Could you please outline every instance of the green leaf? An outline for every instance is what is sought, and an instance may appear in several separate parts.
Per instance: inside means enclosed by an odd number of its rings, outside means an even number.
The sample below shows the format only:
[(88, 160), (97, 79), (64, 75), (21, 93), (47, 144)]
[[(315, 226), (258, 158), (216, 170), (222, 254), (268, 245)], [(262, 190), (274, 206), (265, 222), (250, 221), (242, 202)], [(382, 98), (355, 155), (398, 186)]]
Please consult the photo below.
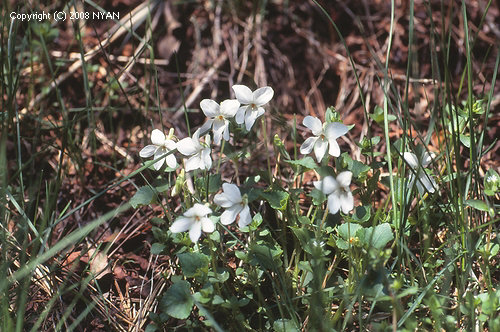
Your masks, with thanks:
[(337, 228), (338, 232), (338, 235), (343, 239), (347, 241), (352, 237), (356, 236), (356, 233), (358, 230), (363, 228), (361, 225), (352, 223), (346, 223), (341, 225)]
[(299, 241), (301, 246), (303, 249), (305, 251), (312, 254), (311, 248), (310, 244), (309, 244), (314, 237), (314, 233), (311, 231), (302, 227), (303, 228), (294, 227), (290, 227), (290, 228), (293, 232)]
[(162, 298), (160, 302), (161, 310), (165, 311), (169, 316), (179, 319), (184, 319), (188, 318), (192, 310), (194, 304), (194, 300), (191, 294), (190, 289), (190, 283), (184, 280), (182, 280), (173, 284), (166, 292)]
[(271, 189), (273, 190), (263, 192), (261, 193), (261, 197), (267, 201), (273, 209), (280, 210), (284, 210), (286, 207), (289, 196), (289, 194), (283, 190), (279, 189)]
[(292, 165), (297, 166), (301, 166), (305, 169), (302, 171), (309, 170), (310, 170), (318, 168), (318, 166), (312, 157), (307, 156), (302, 159), (298, 160), (286, 160), (286, 162)]
[(461, 134), (460, 134), (459, 138), (462, 143), (465, 147), (470, 148), (470, 136), (465, 135)]
[(288, 160), (291, 159), (289, 153), (287, 152), (282, 140), (281, 140), (277, 134), (276, 133), (273, 140), (273, 144), (276, 149), (284, 158)]
[(489, 212), (489, 208), (487, 204), (483, 201), (475, 199), (471, 199), (473, 200), (467, 200), (465, 201), (465, 205), (481, 211)]
[(327, 197), (323, 192), (315, 188), (311, 190), (310, 194), (308, 194), (312, 199), (313, 204), (317, 206), (322, 204), (322, 203), (326, 201)]
[(360, 223), (365, 222), (369, 220), (371, 215), (371, 207), (370, 205), (368, 206), (358, 206), (355, 210), (354, 214), (352, 216), (353, 219)]
[(190, 252), (186, 252), (178, 255), (179, 260), (183, 273), (187, 277), (194, 277), (202, 273), (206, 273), (208, 270), (209, 261), (208, 257), (203, 254), (199, 253)]
[(166, 246), (164, 244), (158, 243), (153, 243), (150, 250), (152, 255), (159, 255), (164, 250)]
[(297, 331), (298, 332), (299, 330), (293, 321), (289, 319), (278, 319), (273, 322), (273, 331), (278, 332), (293, 332)]
[(249, 249), (249, 257), (251, 257), (250, 263), (254, 265), (260, 265), (266, 269), (273, 270), (282, 265), (280, 258), (283, 252), (280, 248), (276, 248), (275, 246), (268, 245), (252, 244)]
[(392, 232), (391, 226), (387, 223), (383, 223), (375, 227), (371, 227), (364, 229), (364, 232), (361, 232), (360, 237), (362, 242), (369, 247), (373, 247), (377, 249), (381, 249), (385, 247), (387, 243), (388, 243), (394, 239), (393, 230)]
[(144, 186), (140, 188), (130, 200), (130, 203), (133, 208), (136, 208), (140, 206), (148, 205), (154, 202), (156, 198), (156, 197), (155, 193), (151, 187), (147, 186)]

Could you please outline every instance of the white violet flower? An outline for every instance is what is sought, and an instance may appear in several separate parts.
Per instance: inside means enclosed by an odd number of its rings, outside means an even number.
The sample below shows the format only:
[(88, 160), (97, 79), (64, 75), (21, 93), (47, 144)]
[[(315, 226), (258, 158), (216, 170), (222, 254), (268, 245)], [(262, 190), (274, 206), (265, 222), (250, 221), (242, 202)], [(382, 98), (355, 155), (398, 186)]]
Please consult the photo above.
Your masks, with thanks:
[(209, 170), (212, 165), (212, 161), (210, 153), (211, 152), (210, 147), (206, 144), (202, 144), (199, 137), (200, 133), (200, 128), (193, 134), (192, 138), (188, 137), (181, 140), (177, 143), (177, 150), (185, 156), (189, 157), (185, 163), (185, 171), (188, 172), (196, 169)]
[(266, 112), (262, 106), (269, 102), (273, 98), (274, 92), (272, 88), (267, 86), (265, 87), (259, 88), (253, 92), (245, 85), (233, 85), (232, 88), (237, 99), (241, 104), (236, 114), (235, 120), (239, 124), (245, 123), (246, 129), (250, 130), (257, 118)]
[(425, 150), (420, 161), (416, 155), (410, 152), (405, 152), (403, 156), (408, 165), (414, 170), (411, 172), (409, 180), (409, 186), (412, 188), (416, 178), (417, 180), (416, 185), (420, 195), (423, 195), (427, 190), (430, 194), (435, 192), (436, 183), (433, 178), (422, 169), (426, 167), (431, 163), (433, 156)]
[(212, 213), (211, 209), (205, 205), (199, 203), (195, 203), (194, 206), (187, 210), (182, 216), (178, 217), (170, 227), (170, 231), (173, 233), (178, 233), (183, 232), (189, 230), (189, 236), (192, 242), (197, 242), (201, 235), (201, 231), (207, 233), (211, 233), (215, 230), (215, 226), (213, 222), (208, 218), (208, 214)]
[(328, 199), (327, 205), (330, 213), (335, 215), (340, 209), (345, 215), (354, 208), (354, 201), (352, 193), (349, 187), (352, 179), (352, 172), (348, 171), (343, 171), (337, 175), (336, 179), (332, 176), (327, 176), (321, 181), (313, 181), (315, 187), (326, 195)]
[(340, 154), (340, 149), (338, 144), (336, 141), (338, 137), (345, 135), (348, 131), (348, 127), (342, 123), (336, 122), (322, 124), (318, 118), (311, 116), (306, 116), (303, 121), (303, 124), (313, 132), (314, 137), (307, 138), (301, 146), (299, 151), (303, 154), (309, 154), (313, 149), (318, 162), (321, 162), (327, 150), (329, 154), (334, 157), (338, 157)]
[(205, 99), (200, 102), (200, 107), (208, 119), (204, 125), (199, 129), (202, 133), (207, 132), (212, 126), (215, 144), (219, 145), (221, 141), (222, 137), (227, 141), (229, 140), (229, 119), (234, 117), (236, 114), (240, 105), (239, 100), (225, 100), (220, 105), (216, 102), (210, 99)]
[(169, 152), (176, 149), (176, 143), (172, 140), (173, 136), (173, 127), (168, 134), (167, 138), (160, 130), (156, 129), (153, 130), (151, 136), (152, 145), (148, 145), (142, 149), (139, 153), (140, 157), (147, 158), (153, 156), (155, 160), (159, 158), (164, 155), (166, 156), (160, 159), (154, 163), (154, 167), (157, 171), (162, 167), (165, 162), (171, 168), (177, 168), (177, 161), (173, 153), (168, 155), (165, 155)]
[(240, 191), (235, 184), (224, 183), (222, 186), (223, 192), (214, 196), (214, 202), (225, 209), (221, 216), (221, 223), (224, 225), (228, 225), (234, 222), (239, 214), (238, 226), (241, 228), (246, 226), (250, 224), (252, 220), (249, 207), (247, 203), (246, 195), (242, 198)]

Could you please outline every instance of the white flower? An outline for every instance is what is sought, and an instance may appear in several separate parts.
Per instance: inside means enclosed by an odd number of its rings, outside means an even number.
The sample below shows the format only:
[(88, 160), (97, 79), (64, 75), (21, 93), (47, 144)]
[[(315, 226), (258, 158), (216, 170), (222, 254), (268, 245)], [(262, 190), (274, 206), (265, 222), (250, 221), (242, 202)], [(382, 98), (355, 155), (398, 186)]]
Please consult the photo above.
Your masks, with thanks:
[(344, 214), (346, 214), (354, 208), (354, 201), (352, 193), (349, 187), (352, 179), (352, 172), (348, 171), (340, 172), (336, 179), (332, 176), (327, 176), (321, 181), (314, 181), (314, 186), (328, 197), (328, 208), (330, 213), (335, 214), (341, 209)]
[(212, 127), (213, 128), (214, 140), (215, 144), (219, 145), (222, 137), (227, 141), (229, 140), (229, 119), (235, 116), (240, 105), (239, 100), (225, 100), (220, 105), (211, 99), (205, 99), (200, 102), (201, 109), (208, 118), (207, 122), (199, 129), (203, 133), (207, 131)]
[(306, 116), (303, 121), (303, 124), (313, 132), (314, 137), (309, 137), (301, 146), (299, 151), (303, 154), (309, 154), (313, 149), (318, 162), (321, 162), (327, 150), (329, 154), (334, 157), (338, 157), (340, 154), (340, 149), (336, 139), (341, 136), (345, 135), (348, 131), (348, 127), (341, 123), (335, 122), (322, 124), (318, 118), (311, 116)]
[[(154, 129), (152, 132), (151, 139), (153, 144), (145, 146), (139, 153), (140, 157), (147, 158), (154, 155), (155, 160), (171, 151), (176, 149), (176, 143), (171, 139), (173, 136), (173, 129), (170, 130), (168, 137), (166, 137), (159, 129)], [(177, 168), (177, 162), (175, 157), (173, 154), (169, 154), (155, 162), (154, 167), (158, 171), (163, 165), (165, 161), (170, 168)]]
[(259, 88), (253, 92), (245, 85), (233, 85), (232, 88), (238, 101), (243, 105), (238, 110), (235, 118), (237, 123), (240, 124), (245, 123), (246, 129), (250, 130), (257, 118), (266, 112), (262, 106), (269, 102), (273, 98), (274, 92), (272, 88), (267, 86), (265, 87)]
[(192, 170), (198, 169), (207, 170), (211, 168), (212, 164), (212, 160), (210, 154), (211, 151), (209, 146), (201, 144), (199, 138), (200, 132), (200, 128), (194, 133), (192, 138), (188, 137), (183, 139), (177, 143), (177, 150), (182, 154), (190, 158), (186, 160), (185, 165), (185, 171), (188, 172)]
[(173, 233), (178, 233), (183, 232), (189, 230), (189, 236), (192, 242), (197, 242), (200, 236), (202, 230), (207, 233), (211, 233), (215, 230), (215, 226), (213, 222), (206, 216), (211, 213), (213, 213), (211, 209), (205, 205), (197, 203), (195, 203), (194, 206), (186, 211), (183, 216), (178, 217), (170, 227), (170, 231)]
[(426, 173), (423, 168), (428, 166), (432, 160), (432, 156), (429, 152), (424, 152), (421, 161), (419, 161), (416, 155), (409, 152), (405, 152), (403, 156), (408, 165), (413, 169), (410, 175), (409, 182), (409, 186), (412, 188), (416, 178), (418, 183), (416, 183), (418, 191), (422, 196), (427, 190), (430, 194), (435, 192), (436, 183), (433, 178)]
[(226, 209), (221, 216), (221, 223), (224, 225), (228, 225), (234, 222), (237, 216), (239, 215), (238, 227), (242, 228), (250, 224), (252, 220), (250, 213), (250, 210), (246, 201), (246, 198), (242, 198), (240, 191), (236, 185), (227, 183), (224, 183), (222, 187), (223, 187), (223, 192), (214, 196), (214, 202), (218, 205)]

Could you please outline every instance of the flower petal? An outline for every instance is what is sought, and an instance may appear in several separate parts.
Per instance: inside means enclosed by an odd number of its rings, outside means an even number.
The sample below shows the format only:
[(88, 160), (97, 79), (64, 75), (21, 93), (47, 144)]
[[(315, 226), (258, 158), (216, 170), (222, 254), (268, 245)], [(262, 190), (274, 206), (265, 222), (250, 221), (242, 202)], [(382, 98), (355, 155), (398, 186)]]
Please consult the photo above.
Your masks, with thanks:
[(187, 218), (183, 216), (179, 216), (169, 228), (172, 233), (178, 233), (186, 231), (190, 228), (192, 223), (192, 219), (191, 218)]
[(313, 134), (317, 136), (321, 134), (323, 129), (321, 121), (317, 118), (312, 116), (306, 116), (303, 121), (303, 124), (312, 131)]
[(226, 193), (222, 192), (224, 193), (216, 194), (214, 197), (214, 202), (215, 204), (224, 208), (228, 208), (234, 205), (234, 201), (233, 203)]
[(352, 172), (348, 171), (344, 171), (338, 174), (336, 179), (340, 186), (344, 187), (345, 188), (349, 188), (352, 178)]
[(200, 153), (198, 153), (189, 158), (190, 159), (185, 160), (185, 171), (188, 172), (197, 169), (201, 168), (203, 169), (201, 165), (202, 164), (201, 159)]
[(241, 229), (242, 228), (248, 225), (252, 222), (252, 220), (249, 207), (248, 205), (245, 205), (239, 215), (238, 225)]
[(304, 154), (309, 154), (312, 150), (316, 142), (319, 138), (317, 137), (308, 137), (301, 146), (300, 149), (300, 153), (306, 155)]
[(192, 242), (194, 243), (198, 241), (201, 235), (201, 230), (202, 226), (201, 222), (196, 222), (194, 223), (193, 223), (189, 230), (189, 236)]
[(207, 233), (211, 233), (215, 230), (215, 226), (211, 219), (210, 219), (206, 217), (204, 218), (202, 218), (201, 221), (202, 230)]
[(272, 99), (274, 94), (274, 90), (270, 87), (266, 86), (266, 87), (259, 88), (253, 92), (253, 102), (254, 102), (256, 106), (261, 106), (267, 103)]
[(201, 133), (203, 134), (209, 131), (212, 126), (214, 122), (214, 119), (207, 119), (207, 121), (199, 128)]
[(196, 216), (200, 217), (208, 215), (208, 214), (212, 213), (212, 210), (207, 206), (203, 204), (197, 203), (195, 203), (191, 208), (187, 210), (184, 214), (185, 217), (194, 217)]
[(152, 131), (151, 140), (154, 145), (163, 145), (164, 142), (166, 137), (165, 136), (162, 131), (158, 130), (159, 129), (155, 129)]
[(240, 213), (241, 209), (241, 205), (233, 205), (225, 210), (222, 214), (220, 219), (222, 224), (224, 225), (228, 225), (234, 222), (238, 214)]
[(339, 199), (341, 207), (343, 213), (346, 214), (352, 210), (353, 210), (354, 205), (354, 201), (352, 193), (350, 191), (343, 194), (339, 195)]
[(222, 186), (224, 193), (227, 195), (228, 199), (234, 203), (241, 203), (242, 200), (241, 193), (239, 189), (235, 184), (229, 183), (224, 183)]
[(156, 151), (159, 148), (155, 145), (148, 145), (142, 149), (139, 153), (140, 157), (145, 158), (151, 157)]
[(329, 195), (335, 191), (339, 188), (339, 185), (336, 179), (332, 176), (327, 176), (321, 181), (314, 181), (313, 183), (316, 189), (320, 190), (322, 192), (326, 195)]
[(235, 116), (236, 123), (240, 124), (244, 123), (246, 110), (247, 110), (248, 106), (240, 106)]
[(423, 154), (421, 163), (423, 167), (426, 167), (432, 162), (433, 156), (434, 158), (433, 154), (426, 151)]
[(245, 117), (245, 123), (246, 129), (249, 131), (251, 129), (259, 115), (260, 114), (256, 111), (250, 111), (251, 108), (249, 107), (246, 112)]
[(212, 165), (212, 161), (210, 153), (211, 149), (207, 147), (201, 151), (201, 159), (203, 163), (203, 167), (200, 168), (208, 170), (210, 169)]
[(327, 204), (329, 211), (329, 213), (334, 214), (335, 214), (339, 211), (340, 207), (340, 201), (337, 195), (333, 194), (332, 194), (328, 196), (328, 200)]
[(341, 123), (337, 122), (333, 122), (328, 124), (325, 129), (325, 136), (329, 139), (336, 139), (341, 136), (345, 135), (348, 131), (348, 127), (345, 125)]
[(168, 167), (172, 168), (176, 168), (177, 166), (177, 161), (175, 155), (171, 154), (172, 155), (168, 155), (165, 159), (168, 166)]
[(233, 85), (232, 88), (238, 101), (242, 104), (251, 104), (253, 101), (253, 94), (252, 92), (247, 86), (243, 85)]
[(165, 161), (165, 157), (166, 151), (164, 148), (160, 148), (159, 150), (158, 148), (154, 155), (154, 160), (158, 159), (157, 161), (156, 163), (155, 161), (154, 168), (157, 170), (159, 170), (163, 165)]
[(186, 137), (178, 142), (177, 145), (177, 150), (182, 154), (185, 156), (190, 156), (198, 152), (198, 148), (199, 142), (197, 142), (193, 139), (189, 137)]
[(418, 169), (419, 165), (418, 159), (416, 155), (410, 152), (405, 152), (403, 155), (404, 158), (408, 165), (413, 169)]
[(200, 107), (205, 115), (210, 118), (216, 117), (220, 112), (220, 106), (214, 100), (208, 99), (203, 99), (200, 103)]
[(427, 191), (430, 193), (434, 193), (436, 184), (434, 180), (431, 176), (424, 172), (422, 172), (418, 179), (417, 186), (421, 195)]
[(329, 155), (336, 157), (340, 156), (340, 149), (338, 144), (335, 139), (329, 139)]
[(324, 156), (328, 147), (328, 142), (321, 138), (319, 138), (314, 146), (314, 152), (318, 163), (320, 163)]
[(220, 114), (221, 114), (226, 118), (231, 118), (235, 116), (240, 106), (240, 102), (237, 100), (234, 99), (230, 100), (225, 100), (221, 103), (220, 108)]

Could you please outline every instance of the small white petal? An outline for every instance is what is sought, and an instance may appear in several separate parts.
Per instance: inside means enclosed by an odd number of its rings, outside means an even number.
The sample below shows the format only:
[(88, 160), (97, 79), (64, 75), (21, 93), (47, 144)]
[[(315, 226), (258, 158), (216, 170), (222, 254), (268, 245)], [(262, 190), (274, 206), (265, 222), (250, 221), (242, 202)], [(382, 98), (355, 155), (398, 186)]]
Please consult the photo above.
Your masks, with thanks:
[(220, 114), (221, 114), (226, 118), (231, 118), (235, 116), (240, 106), (240, 102), (237, 100), (225, 100), (221, 103), (220, 108)]
[(154, 129), (151, 136), (152, 143), (155, 145), (163, 145), (163, 144), (165, 140), (165, 135), (160, 130), (156, 129)]
[(164, 146), (166, 146), (166, 147), (169, 151), (173, 150), (177, 148), (177, 144), (174, 141), (170, 140), (166, 139), (168, 140), (165, 140)]
[(313, 134), (317, 136), (321, 134), (323, 129), (321, 121), (317, 118), (312, 116), (306, 116), (303, 121), (303, 124), (312, 131)]
[(326, 195), (329, 195), (335, 191), (339, 188), (339, 184), (333, 176), (327, 176), (321, 181), (314, 181), (313, 183), (316, 189), (320, 190), (322, 192)]
[(329, 155), (336, 157), (340, 156), (340, 149), (338, 144), (335, 139), (329, 139)]
[(181, 216), (176, 219), (173, 224), (169, 228), (172, 233), (179, 233), (185, 231), (186, 231), (190, 228), (192, 223), (192, 219)]
[(224, 126), (223, 135), (224, 140), (229, 141), (230, 138), (229, 133), (229, 123), (226, 119), (226, 125)]
[(189, 137), (183, 139), (177, 143), (177, 150), (182, 154), (185, 156), (190, 156), (198, 152), (197, 147), (198, 149), (199, 142), (197, 142), (193, 139)]
[[(154, 164), (155, 169), (158, 170), (162, 167), (165, 161), (165, 156), (167, 152), (165, 148), (162, 147), (162, 148), (157, 149), (157, 150), (154, 155), (154, 159), (156, 160), (157, 159), (159, 160)], [(159, 159), (157, 158), (161, 158), (162, 159)]]
[(202, 162), (201, 161), (200, 154), (196, 154), (189, 158), (190, 159), (185, 160), (185, 171), (187, 172), (201, 168), (203, 169), (201, 166)]
[(328, 147), (328, 142), (321, 138), (317, 140), (315, 145), (314, 146), (314, 151), (318, 164), (322, 160), (325, 154)]
[(325, 136), (329, 139), (336, 139), (341, 136), (345, 135), (348, 131), (348, 127), (341, 123), (337, 122), (333, 122), (328, 124), (325, 129)]
[(250, 130), (254, 124), (256, 120), (259, 115), (257, 111), (249, 111), (250, 108), (248, 108), (246, 112), (245, 119), (245, 125), (247, 130)]
[(267, 103), (272, 99), (274, 94), (274, 90), (270, 87), (266, 86), (258, 89), (253, 92), (253, 101), (257, 106), (261, 106)]
[(151, 157), (155, 153), (158, 148), (156, 145), (148, 145), (142, 149), (139, 153), (140, 157), (145, 158)]
[(201, 222), (202, 230), (207, 233), (211, 233), (215, 230), (215, 226), (211, 219), (205, 217), (200, 220)]
[(412, 169), (418, 169), (419, 165), (418, 159), (415, 154), (409, 152), (405, 152), (403, 156), (405, 160)]
[(202, 169), (210, 170), (208, 169), (210, 169), (212, 165), (212, 161), (210, 153), (210, 148), (206, 148), (201, 151), (201, 158), (203, 165)]
[(232, 88), (238, 101), (242, 104), (251, 104), (253, 101), (253, 94), (251, 90), (246, 86), (242, 85), (233, 85)]
[(175, 155), (171, 154), (172, 155), (168, 155), (165, 159), (168, 166), (168, 167), (172, 168), (176, 168), (177, 166), (177, 161)]
[(238, 225), (240, 228), (244, 227), (248, 225), (252, 222), (252, 220), (249, 207), (247, 206), (249, 205), (245, 205), (239, 215)]
[(328, 196), (328, 200), (327, 205), (328, 205), (329, 213), (334, 214), (335, 214), (339, 211), (340, 207), (340, 202), (337, 196), (337, 195), (332, 194)]
[(241, 193), (238, 187), (234, 184), (228, 183), (224, 183), (222, 186), (224, 192), (228, 198), (228, 199), (234, 203), (238, 203), (242, 202)]
[(201, 133), (203, 133), (203, 134), (210, 130), (214, 122), (214, 119), (207, 119), (207, 121), (199, 128)]
[(202, 227), (201, 222), (196, 222), (194, 223), (193, 223), (189, 230), (189, 236), (192, 242), (194, 243), (198, 241), (201, 235), (201, 229)]
[(436, 184), (433, 179), (432, 177), (424, 172), (422, 172), (418, 179), (417, 186), (420, 185), (421, 187), (421, 191), (419, 188), (419, 191), (421, 195), (426, 191), (430, 193), (434, 193), (435, 192), (435, 188), (434, 187)]
[(305, 154), (303, 155), (309, 154), (312, 150), (316, 142), (319, 138), (317, 137), (308, 137), (301, 146), (300, 149), (301, 154)]
[(220, 219), (222, 224), (224, 225), (228, 225), (234, 222), (236, 218), (236, 217), (240, 212), (242, 208), (241, 205), (233, 205), (225, 210), (222, 214)]
[(192, 211), (193, 215), (200, 216), (205, 216), (213, 212), (212, 211), (208, 206), (199, 203), (195, 203), (192, 208), (191, 208), (183, 215), (188, 216), (187, 212), (190, 211)]
[(433, 154), (426, 151), (423, 154), (422, 158), (422, 162), (421, 163), (423, 167), (426, 167), (432, 162)]
[(221, 193), (214, 196), (214, 203), (224, 208), (228, 208), (234, 205), (234, 202), (232, 202), (226, 193)]
[(214, 101), (210, 99), (203, 99), (200, 103), (200, 107), (206, 116), (210, 118), (216, 117), (220, 112), (220, 106)]
[(347, 188), (350, 186), (352, 178), (352, 172), (348, 171), (344, 171), (340, 173), (339, 173), (336, 179), (340, 186)]
[(248, 107), (249, 106), (240, 106), (238, 110), (235, 117), (236, 123), (240, 124), (244, 123), (245, 119), (245, 114)]
[(343, 213), (346, 214), (352, 210), (354, 206), (354, 201), (352, 193), (350, 191), (346, 193), (339, 195), (339, 199), (341, 207)]

